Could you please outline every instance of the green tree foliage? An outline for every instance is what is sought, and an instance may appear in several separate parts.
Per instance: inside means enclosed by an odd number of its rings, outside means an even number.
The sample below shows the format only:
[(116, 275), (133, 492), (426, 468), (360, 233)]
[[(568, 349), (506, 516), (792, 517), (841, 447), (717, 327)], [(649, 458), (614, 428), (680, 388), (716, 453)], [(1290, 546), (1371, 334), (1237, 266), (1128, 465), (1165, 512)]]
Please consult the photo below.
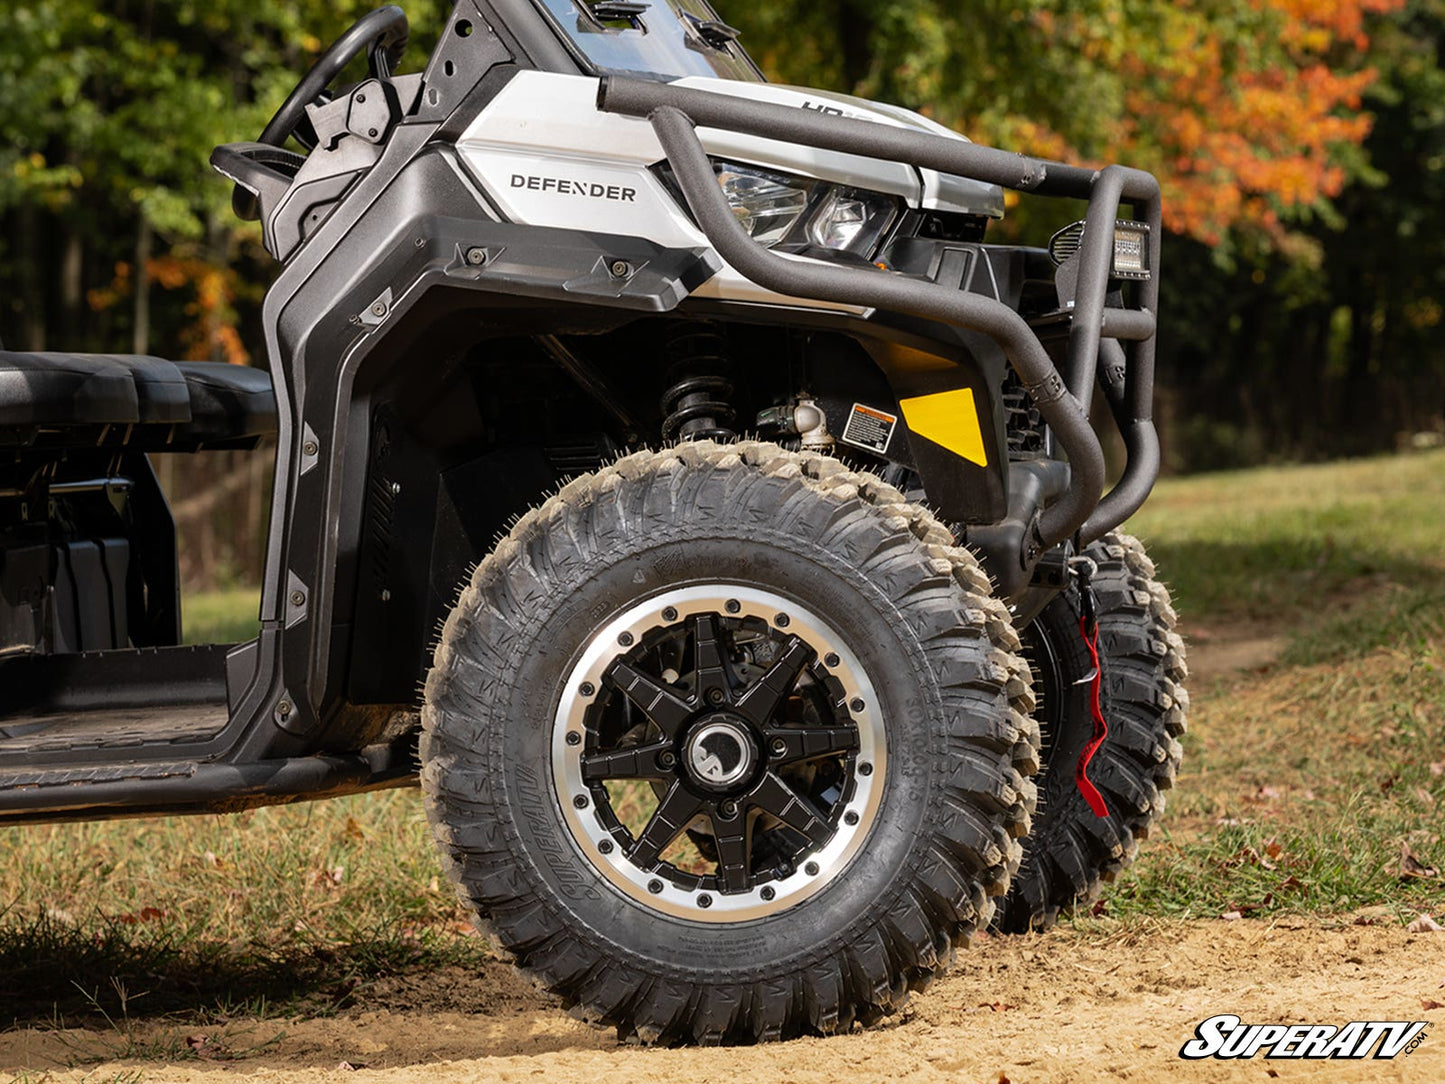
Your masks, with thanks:
[[(998, 146), (1090, 161), (1123, 160), (1161, 173), (1175, 236), (1167, 245), (1164, 376), (1179, 405), (1173, 449), (1182, 464), (1376, 447), (1444, 412), (1445, 350), (1438, 345), (1445, 285), (1442, 237), (1445, 0), (746, 0), (718, 0), (722, 16), (742, 28), (749, 48), (774, 78), (897, 101)], [(259, 298), (274, 267), (259, 250), (257, 230), (230, 215), (228, 188), (205, 165), (213, 144), (254, 137), (321, 48), (377, 0), (11, 0), (0, 7), (0, 331), (10, 346), (121, 349), (245, 359), (244, 343), (259, 342)], [(450, 0), (408, 0), (414, 35), (408, 65), (421, 64)]]
[[(231, 218), (228, 192), (206, 165), (216, 144), (253, 138), (325, 45), (374, 4), (365, 0), (111, 0), (13, 0), (0, 9), (0, 207), (5, 243), (0, 274), (11, 286), (12, 310), (0, 316), (0, 331), (32, 349), (62, 338), (66, 347), (116, 345), (145, 313), (144, 301), (127, 314), (116, 307), (123, 298), (140, 301), (154, 283), (173, 295), (155, 339), (194, 354), (242, 358), (234, 300), (254, 298), (267, 266), (254, 248), (259, 234)], [(444, 0), (419, 0), (408, 5), (419, 27), (413, 61), (420, 57), (449, 4)]]

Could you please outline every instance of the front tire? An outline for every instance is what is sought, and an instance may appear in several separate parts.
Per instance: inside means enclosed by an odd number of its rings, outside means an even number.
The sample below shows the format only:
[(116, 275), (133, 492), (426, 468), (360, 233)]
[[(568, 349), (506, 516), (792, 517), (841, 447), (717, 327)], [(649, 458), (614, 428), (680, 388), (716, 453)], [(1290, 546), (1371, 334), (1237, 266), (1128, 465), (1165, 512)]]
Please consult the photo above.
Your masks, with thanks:
[(835, 1031), (891, 1013), (947, 963), (953, 947), (987, 925), (1018, 864), (1033, 805), (1038, 743), (1029, 673), (1005, 609), (987, 594), (987, 578), (930, 515), (872, 476), (852, 474), (835, 461), (756, 442), (725, 446), (702, 442), (631, 456), (570, 486), (524, 518), (477, 570), (447, 622), (425, 690), (422, 779), (429, 819), (461, 898), (520, 964), (582, 1016), (647, 1042), (756, 1041)]
[(1074, 586), (1055, 599), (1022, 632), (1038, 681), (1039, 717), (1044, 736), (1044, 762), (1039, 811), (1025, 849), (1025, 861), (998, 916), (997, 927), (1006, 933), (1051, 927), (1062, 913), (1090, 902), (1136, 857), (1139, 839), (1145, 839), (1166, 808), (1164, 792), (1173, 786), (1183, 753), (1179, 739), (1187, 728), (1188, 695), (1183, 685), (1188, 673), (1183, 639), (1173, 630), (1177, 619), (1166, 588), (1155, 577), (1155, 568), (1138, 539), (1115, 531), (1087, 547), (1084, 554), (1098, 566), (1092, 580), (1098, 608), (1102, 706), (1110, 731), (1087, 770), (1108, 805), (1108, 817), (1097, 817), (1078, 790), (1073, 769), (1093, 732), (1088, 678), (1094, 668), (1080, 631), (1081, 602)]

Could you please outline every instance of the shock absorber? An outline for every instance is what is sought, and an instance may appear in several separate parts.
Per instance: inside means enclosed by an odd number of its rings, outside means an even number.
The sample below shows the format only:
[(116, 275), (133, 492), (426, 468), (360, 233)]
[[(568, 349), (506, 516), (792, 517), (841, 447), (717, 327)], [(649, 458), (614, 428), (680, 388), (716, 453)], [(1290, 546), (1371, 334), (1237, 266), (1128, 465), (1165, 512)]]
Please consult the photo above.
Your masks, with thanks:
[(723, 336), (706, 324), (690, 324), (682, 326), (671, 335), (664, 348), (667, 387), (661, 398), (663, 438), (668, 441), (706, 439), (728, 442), (736, 440), (738, 434), (728, 426), (735, 420), (736, 413), (729, 400), (735, 390), (732, 378), (733, 367)]

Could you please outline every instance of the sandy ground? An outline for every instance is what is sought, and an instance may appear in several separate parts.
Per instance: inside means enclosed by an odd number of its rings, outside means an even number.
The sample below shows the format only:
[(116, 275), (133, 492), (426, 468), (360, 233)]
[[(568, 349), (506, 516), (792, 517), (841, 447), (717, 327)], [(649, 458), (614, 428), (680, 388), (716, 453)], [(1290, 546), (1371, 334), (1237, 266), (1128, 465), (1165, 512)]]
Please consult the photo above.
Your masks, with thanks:
[[(75, 1083), (124, 1079), (139, 1068), (145, 1081), (206, 1084), (238, 1079), (285, 1084), (547, 1080), (559, 1084), (643, 1084), (647, 1082), (767, 1081), (830, 1084), (864, 1081), (1076, 1082), (1135, 1081), (1445, 1081), (1445, 1009), (1423, 1007), (1445, 997), (1445, 933), (1409, 934), (1395, 925), (1362, 926), (1299, 921), (1271, 924), (1244, 920), (1204, 922), (1114, 933), (1062, 931), (1024, 938), (982, 938), (900, 1017), (872, 1031), (745, 1049), (655, 1050), (619, 1045), (609, 1033), (572, 1020), (500, 960), (484, 974), (446, 972), (389, 981), (360, 992), (357, 1008), (327, 1019), (231, 1023), (192, 1031), (163, 1021), (139, 1024), (133, 1032), (30, 1030), (0, 1035), (0, 1066), (28, 1070), (27, 1080)], [(1386, 1062), (1183, 1061), (1177, 1055), (1199, 1021), (1225, 1011), (1257, 1023), (1340, 1023), (1356, 1019), (1431, 1021), (1435, 1031), (1410, 1055)], [(143, 1060), (123, 1056), (128, 1043), (153, 1055)]]

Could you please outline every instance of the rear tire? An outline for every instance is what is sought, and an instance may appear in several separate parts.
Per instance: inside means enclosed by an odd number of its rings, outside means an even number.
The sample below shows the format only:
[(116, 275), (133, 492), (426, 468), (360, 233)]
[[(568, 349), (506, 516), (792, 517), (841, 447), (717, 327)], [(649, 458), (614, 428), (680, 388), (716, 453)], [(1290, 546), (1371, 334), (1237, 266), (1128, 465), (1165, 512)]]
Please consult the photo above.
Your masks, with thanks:
[(1103, 674), (1102, 706), (1110, 733), (1090, 763), (1089, 776), (1106, 800), (1109, 817), (1097, 817), (1077, 789), (1073, 769), (1092, 734), (1089, 684), (1077, 684), (1091, 673), (1092, 665), (1080, 632), (1080, 600), (1074, 587), (1057, 597), (1021, 634), (1036, 675), (1040, 703), (1037, 713), (1044, 735), (1044, 769), (1034, 832), (1024, 843), (1025, 861), (997, 918), (997, 928), (1007, 933), (1049, 928), (1063, 912), (1096, 900), (1103, 886), (1134, 861), (1138, 847), (1165, 810), (1165, 791), (1172, 788), (1183, 754), (1179, 739), (1187, 727), (1186, 657), (1183, 639), (1173, 631), (1177, 619), (1166, 588), (1155, 577), (1155, 568), (1138, 539), (1113, 532), (1086, 548), (1085, 555), (1097, 564), (1093, 585), (1098, 604), (1100, 666)]
[[(1038, 745), (1029, 672), (1005, 608), (987, 595), (987, 578), (930, 515), (872, 476), (852, 474), (836, 461), (756, 442), (725, 446), (702, 442), (636, 455), (575, 482), (523, 519), (478, 568), (447, 621), (425, 692), (422, 783), (432, 828), (464, 903), (520, 964), (582, 1017), (644, 1042), (750, 1042), (841, 1030), (891, 1013), (947, 963), (953, 948), (987, 925), (1018, 864), (1034, 804)], [(679, 859), (689, 826), (715, 838)], [(765, 701), (779, 713), (759, 722)]]

